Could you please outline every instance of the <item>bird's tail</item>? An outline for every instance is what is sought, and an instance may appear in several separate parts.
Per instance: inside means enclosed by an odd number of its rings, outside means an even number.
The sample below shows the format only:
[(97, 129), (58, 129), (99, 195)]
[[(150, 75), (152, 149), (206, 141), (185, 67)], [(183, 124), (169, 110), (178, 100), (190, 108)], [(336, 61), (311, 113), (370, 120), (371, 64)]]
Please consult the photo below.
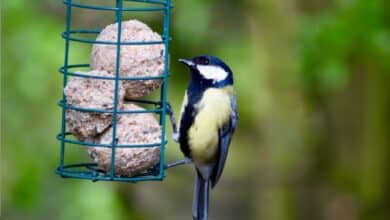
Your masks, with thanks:
[(199, 172), (197, 172), (194, 190), (193, 208), (193, 219), (196, 220), (208, 220), (209, 199), (210, 187), (210, 180), (206, 180), (201, 176)]

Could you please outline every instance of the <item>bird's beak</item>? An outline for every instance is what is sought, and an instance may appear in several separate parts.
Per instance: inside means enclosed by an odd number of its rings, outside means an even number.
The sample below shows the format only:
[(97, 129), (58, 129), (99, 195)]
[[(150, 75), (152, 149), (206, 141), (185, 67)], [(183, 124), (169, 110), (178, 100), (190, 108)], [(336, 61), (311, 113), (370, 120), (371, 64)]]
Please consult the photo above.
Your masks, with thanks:
[(188, 59), (179, 59), (178, 61), (185, 64), (190, 67), (196, 66), (195, 65), (195, 64), (192, 60)]

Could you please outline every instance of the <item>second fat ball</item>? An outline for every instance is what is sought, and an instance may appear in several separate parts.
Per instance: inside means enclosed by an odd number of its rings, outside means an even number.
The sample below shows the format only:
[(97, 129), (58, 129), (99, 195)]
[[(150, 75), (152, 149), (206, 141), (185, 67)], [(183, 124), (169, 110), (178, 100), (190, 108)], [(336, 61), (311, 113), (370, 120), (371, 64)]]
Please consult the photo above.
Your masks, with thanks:
[[(117, 123), (115, 140), (117, 145), (150, 144), (159, 144), (161, 141), (161, 127), (151, 113), (134, 113), (132, 114), (121, 114)], [(160, 150), (159, 145), (155, 147), (134, 147), (136, 148), (118, 147), (115, 150), (115, 175), (130, 177), (141, 173), (154, 166), (159, 162), (160, 156)], [(112, 148), (106, 147), (88, 147), (88, 151), (91, 158), (97, 163), (99, 168), (106, 172), (110, 172), (111, 162)], [(113, 129), (112, 127), (96, 140), (97, 143), (104, 144), (112, 144), (112, 137)], [(125, 104), (124, 110), (144, 110), (144, 109), (133, 104)]]
[[(70, 78), (64, 90), (64, 95), (65, 93), (67, 103), (69, 106), (87, 109), (92, 109), (112, 111), (114, 107), (115, 84), (114, 80), (92, 78), (86, 77), (79, 77), (75, 76)], [(90, 140), (105, 131), (112, 123), (112, 113), (95, 112), (66, 109), (66, 121), (68, 130), (81, 141)], [(112, 75), (106, 71), (98, 70), (87, 72), (75, 72), (78, 74), (87, 76), (112, 77)], [(121, 84), (118, 85), (118, 109), (122, 109), (123, 105), (124, 90)]]

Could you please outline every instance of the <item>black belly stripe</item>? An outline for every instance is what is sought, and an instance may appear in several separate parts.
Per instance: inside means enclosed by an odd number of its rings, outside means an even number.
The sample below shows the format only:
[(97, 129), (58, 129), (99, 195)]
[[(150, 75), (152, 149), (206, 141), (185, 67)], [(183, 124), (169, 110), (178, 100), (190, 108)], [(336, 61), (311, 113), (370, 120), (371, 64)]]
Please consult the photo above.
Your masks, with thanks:
[(194, 121), (194, 115), (195, 110), (192, 105), (187, 105), (185, 108), (181, 118), (179, 132), (180, 136), (179, 141), (181, 150), (183, 153), (187, 158), (191, 158), (191, 150), (189, 145), (189, 141), (188, 132), (190, 128)]

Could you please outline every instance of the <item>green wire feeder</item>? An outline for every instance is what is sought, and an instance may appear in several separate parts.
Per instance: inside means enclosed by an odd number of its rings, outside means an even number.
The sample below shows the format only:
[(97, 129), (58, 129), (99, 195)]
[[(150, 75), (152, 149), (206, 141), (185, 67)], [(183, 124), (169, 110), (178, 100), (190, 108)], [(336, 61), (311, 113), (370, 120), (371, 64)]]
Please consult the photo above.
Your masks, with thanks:
[[(114, 80), (113, 108), (107, 109), (88, 108), (71, 105), (67, 102), (65, 92), (63, 92), (62, 100), (59, 101), (59, 105), (62, 109), (62, 121), (61, 130), (57, 137), (60, 142), (60, 163), (55, 172), (62, 177), (71, 178), (88, 179), (94, 181), (116, 181), (133, 182), (153, 180), (162, 180), (166, 177), (164, 172), (167, 167), (164, 163), (165, 147), (167, 143), (166, 137), (166, 114), (168, 114), (174, 122), (172, 111), (167, 100), (167, 85), (169, 73), (169, 64), (168, 60), (170, 41), (169, 29), (170, 31), (171, 0), (116, 0), (115, 6), (105, 6), (80, 3), (72, 0), (63, 0), (66, 7), (66, 28), (62, 35), (65, 40), (65, 51), (64, 64), (58, 71), (63, 74), (63, 90), (67, 85), (69, 76), (81, 78), (87, 78), (95, 80)], [(120, 47), (124, 45), (152, 45), (155, 44), (163, 44), (165, 49), (164, 56), (164, 70), (162, 76), (140, 77), (135, 77), (121, 76), (119, 72), (120, 62)], [(77, 69), (89, 67), (89, 64), (70, 64), (69, 61), (70, 54), (69, 49), (72, 42), (91, 44), (116, 45), (116, 62), (113, 76), (80, 74)], [(144, 114), (149, 113), (157, 114), (159, 119), (159, 124), (161, 128), (161, 141), (157, 143), (124, 145), (118, 144), (116, 139), (118, 132), (117, 128), (118, 116), (128, 114)], [(75, 140), (72, 134), (67, 131), (66, 114), (67, 110), (75, 110), (81, 112), (100, 114), (108, 113), (112, 116), (111, 131), (112, 131), (110, 144), (95, 143), (89, 140)], [(122, 17), (125, 12), (163, 12), (163, 28), (161, 41), (131, 42), (121, 42), (122, 24)], [(100, 34), (101, 30), (78, 29), (72, 29), (72, 8), (81, 8), (87, 10), (93, 10), (112, 11), (115, 15), (115, 20), (118, 24), (117, 41), (113, 42), (98, 40), (91, 40), (88, 36)], [(115, 175), (115, 153), (118, 148), (141, 148), (146, 148), (159, 147), (159, 163), (153, 167), (138, 175), (130, 177)], [(148, 107), (145, 109), (124, 109), (119, 107), (118, 95), (120, 88), (120, 80), (127, 80), (133, 81), (142, 80), (157, 80), (161, 80), (160, 98), (158, 101), (137, 99), (131, 99), (131, 103), (138, 103)], [(111, 160), (109, 172), (104, 172), (99, 168), (97, 163), (87, 162), (83, 163), (67, 164), (65, 162), (67, 147), (80, 147), (94, 147), (99, 148), (104, 147), (111, 150)], [(123, 2), (133, 2), (140, 3), (140, 7), (125, 7)]]

